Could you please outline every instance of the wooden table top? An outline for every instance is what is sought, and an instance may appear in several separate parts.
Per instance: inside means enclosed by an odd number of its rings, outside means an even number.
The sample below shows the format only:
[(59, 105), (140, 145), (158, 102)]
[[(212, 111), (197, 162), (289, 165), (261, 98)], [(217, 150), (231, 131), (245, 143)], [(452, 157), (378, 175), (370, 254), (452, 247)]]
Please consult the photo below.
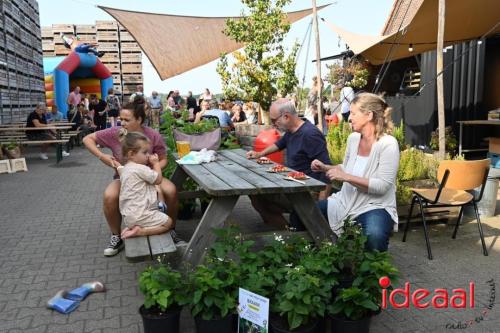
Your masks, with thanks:
[(210, 195), (215, 196), (245, 195), (254, 194), (291, 193), (313, 191), (320, 191), (325, 189), (326, 184), (315, 179), (311, 178), (304, 180), (305, 185), (292, 181), (283, 179), (287, 173), (271, 173), (266, 171), (274, 164), (259, 164), (254, 160), (250, 160), (246, 158), (246, 151), (241, 149), (218, 151), (217, 161), (209, 163), (205, 163), (198, 165), (184, 165), (178, 164), (198, 185)]
[(57, 126), (37, 127), (0, 127), (0, 131), (5, 132), (10, 132), (19, 131), (17, 132), (44, 130), (63, 130), (70, 129), (74, 126), (69, 125), (66, 125), (62, 126)]
[(467, 120), (465, 121), (456, 121), (465, 125), (500, 125), (500, 120)]

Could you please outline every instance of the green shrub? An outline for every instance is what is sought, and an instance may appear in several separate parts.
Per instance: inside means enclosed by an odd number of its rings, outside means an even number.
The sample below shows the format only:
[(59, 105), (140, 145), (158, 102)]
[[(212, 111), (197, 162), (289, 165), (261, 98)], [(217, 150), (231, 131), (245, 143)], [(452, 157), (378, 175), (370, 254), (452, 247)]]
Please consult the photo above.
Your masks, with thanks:
[(342, 122), (337, 126), (331, 127), (328, 132), (326, 139), (329, 156), (333, 165), (340, 164), (343, 162), (347, 145), (347, 139), (352, 131), (348, 122)]
[[(445, 150), (453, 156), (454, 155), (457, 148), (458, 143), (451, 126), (449, 126), (445, 128)], [(431, 133), (430, 148), (434, 150), (439, 150), (439, 132), (437, 128), (436, 130)]]

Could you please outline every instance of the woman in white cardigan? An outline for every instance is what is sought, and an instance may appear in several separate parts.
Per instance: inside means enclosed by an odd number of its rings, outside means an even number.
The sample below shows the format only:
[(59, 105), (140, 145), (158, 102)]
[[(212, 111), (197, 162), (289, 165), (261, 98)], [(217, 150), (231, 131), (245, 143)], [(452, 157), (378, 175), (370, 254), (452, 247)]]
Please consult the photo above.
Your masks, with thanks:
[(325, 172), (329, 179), (344, 182), (340, 192), (333, 194), (327, 199), (318, 203), (320, 209), (327, 219), (333, 231), (337, 234), (341, 234), (343, 222), (348, 216), (361, 225), (363, 232), (367, 237), (367, 248), (374, 250), (386, 251), (388, 247), (389, 236), (392, 230), (397, 228), (398, 218), (396, 208), (396, 179), (399, 163), (399, 148), (397, 140), (391, 134), (393, 126), (390, 115), (392, 110), (381, 96), (369, 93), (363, 93), (356, 96), (351, 103), (349, 120), (352, 126), (353, 132), (348, 138), (345, 158), (342, 164), (333, 166), (324, 164), (320, 161), (314, 160), (311, 165), (311, 169), (316, 172)]

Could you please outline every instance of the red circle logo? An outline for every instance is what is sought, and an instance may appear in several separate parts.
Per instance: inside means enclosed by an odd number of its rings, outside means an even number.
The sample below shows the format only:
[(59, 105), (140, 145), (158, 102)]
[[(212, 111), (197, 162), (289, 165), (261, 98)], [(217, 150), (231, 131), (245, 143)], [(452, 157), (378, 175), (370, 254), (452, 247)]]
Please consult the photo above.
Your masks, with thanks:
[(384, 276), (379, 279), (379, 285), (383, 288), (385, 289), (386, 288), (390, 286), (391, 282), (390, 278), (386, 276)]

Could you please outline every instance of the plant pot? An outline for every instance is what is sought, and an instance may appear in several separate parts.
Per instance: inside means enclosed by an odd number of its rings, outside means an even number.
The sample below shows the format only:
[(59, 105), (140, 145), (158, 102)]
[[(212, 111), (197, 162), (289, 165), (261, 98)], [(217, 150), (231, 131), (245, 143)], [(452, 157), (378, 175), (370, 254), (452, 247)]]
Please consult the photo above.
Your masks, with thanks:
[(11, 159), (16, 159), (21, 157), (21, 152), (19, 147), (16, 147), (12, 149), (6, 149), (6, 155)]
[[(276, 315), (272, 315), (270, 320), (270, 324), (271, 332), (276, 333), (319, 333), (325, 330), (322, 324), (323, 320), (317, 319), (312, 319), (308, 324), (300, 326), (294, 330), (290, 330), (288, 324), (287, 319)], [(320, 329), (323, 328), (323, 330)]]
[(358, 320), (351, 320), (344, 318), (331, 316), (331, 332), (334, 333), (342, 332), (357, 333), (368, 333), (369, 329), (371, 316), (366, 317)]
[(233, 313), (223, 318), (217, 319), (208, 320), (204, 320), (201, 316), (194, 317), (196, 329), (196, 333), (229, 333), (236, 332), (237, 328), (237, 324), (236, 317)]
[(159, 312), (158, 309), (146, 309), (144, 305), (139, 308), (139, 312), (143, 321), (144, 333), (178, 333), (179, 329), (180, 315), (182, 308), (177, 306), (164, 312)]

